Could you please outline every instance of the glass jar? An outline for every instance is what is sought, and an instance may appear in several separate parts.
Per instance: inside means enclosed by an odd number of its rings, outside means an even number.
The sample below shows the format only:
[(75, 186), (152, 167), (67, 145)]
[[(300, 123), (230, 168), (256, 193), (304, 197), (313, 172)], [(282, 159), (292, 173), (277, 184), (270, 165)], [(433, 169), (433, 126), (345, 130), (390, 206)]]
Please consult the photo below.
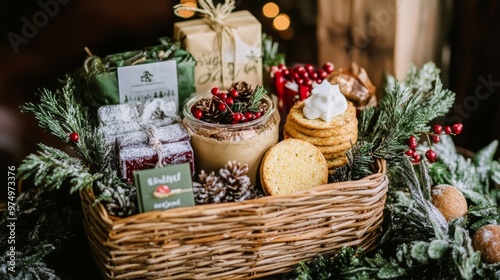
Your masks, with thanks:
[(268, 104), (268, 110), (259, 118), (248, 122), (235, 124), (218, 124), (206, 122), (195, 118), (190, 109), (195, 104), (205, 96), (196, 96), (190, 99), (183, 107), (183, 124), (191, 136), (191, 142), (194, 153), (196, 174), (203, 170), (207, 173), (213, 171), (218, 174), (219, 169), (223, 168), (228, 162), (234, 160), (242, 164), (248, 164), (249, 170), (247, 174), (254, 185), (258, 185), (260, 183), (257, 176), (261, 160), (264, 154), (270, 147), (278, 142), (280, 117), (275, 104), (266, 94), (262, 100)]

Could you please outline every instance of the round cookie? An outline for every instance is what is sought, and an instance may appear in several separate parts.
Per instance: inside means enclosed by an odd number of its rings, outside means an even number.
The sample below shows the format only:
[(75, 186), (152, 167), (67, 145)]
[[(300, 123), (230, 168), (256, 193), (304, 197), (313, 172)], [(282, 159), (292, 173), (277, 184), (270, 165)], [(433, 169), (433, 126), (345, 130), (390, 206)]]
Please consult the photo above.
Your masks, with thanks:
[(295, 122), (296, 123), (304, 128), (321, 130), (322, 129), (331, 129), (340, 128), (344, 126), (350, 122), (354, 118), (356, 118), (356, 110), (352, 103), (348, 101), (348, 106), (346, 111), (342, 114), (332, 118), (330, 121), (326, 122), (322, 120), (318, 119), (313, 119), (311, 120), (306, 118), (303, 113), (303, 109), (305, 104), (304, 101), (302, 101), (295, 104), (290, 110), (287, 117), (287, 121)]
[(350, 140), (334, 146), (330, 145), (316, 145), (324, 155), (340, 153), (340, 152), (344, 152), (350, 148), (351, 146), (355, 144), (357, 139), (352, 139)]
[(326, 160), (332, 159), (340, 157), (346, 157), (347, 159), (347, 156), (345, 152), (346, 151), (342, 151), (342, 152), (327, 154), (323, 154)]
[(306, 135), (316, 137), (331, 137), (343, 135), (351, 133), (357, 133), (358, 129), (358, 122), (356, 118), (354, 118), (349, 122), (340, 128), (328, 129), (312, 129), (301, 126), (288, 118), (286, 123), (288, 127), (293, 129)]
[(337, 145), (344, 142), (348, 141), (353, 138), (357, 136), (357, 127), (356, 130), (342, 135), (326, 137), (317, 137), (303, 134), (302, 132), (298, 131), (292, 126), (289, 125), (289, 123), (285, 123), (284, 129), (287, 133), (289, 135), (294, 138), (305, 140), (315, 145), (320, 145), (324, 146), (329, 145)]
[(326, 162), (327, 160), (328, 169), (331, 169), (335, 168), (340, 167), (348, 163), (348, 159), (347, 156), (341, 157), (343, 156), (331, 159), (327, 159)]
[(284, 139), (285, 139), (294, 138), (292, 137), (288, 134), (286, 130), (283, 130), (283, 135)]
[(266, 151), (261, 163), (260, 173), (262, 186), (265, 192), (270, 195), (282, 195), (310, 189), (314, 187), (326, 184), (328, 181), (328, 169), (326, 160), (319, 150), (312, 144), (303, 140), (290, 138), (282, 141), (276, 144)]

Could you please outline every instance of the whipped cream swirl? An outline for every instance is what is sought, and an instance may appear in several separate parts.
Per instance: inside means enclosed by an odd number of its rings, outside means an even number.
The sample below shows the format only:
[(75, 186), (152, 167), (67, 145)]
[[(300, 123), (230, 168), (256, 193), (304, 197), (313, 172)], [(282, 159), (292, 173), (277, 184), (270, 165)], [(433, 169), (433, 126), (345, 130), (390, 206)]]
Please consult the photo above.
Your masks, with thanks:
[(348, 105), (345, 96), (341, 93), (338, 85), (332, 85), (326, 79), (320, 84), (314, 84), (312, 91), (312, 95), (305, 100), (305, 107), (303, 108), (303, 112), (306, 118), (311, 119), (315, 119), (320, 118), (326, 122), (330, 121), (334, 117), (340, 115), (346, 111)]

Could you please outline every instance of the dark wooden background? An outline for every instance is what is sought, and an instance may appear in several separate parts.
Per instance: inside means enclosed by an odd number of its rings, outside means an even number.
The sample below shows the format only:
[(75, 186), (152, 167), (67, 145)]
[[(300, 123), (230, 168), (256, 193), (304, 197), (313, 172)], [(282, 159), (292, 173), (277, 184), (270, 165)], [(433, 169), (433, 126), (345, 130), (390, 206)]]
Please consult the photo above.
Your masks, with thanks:
[[(449, 116), (450, 119), (463, 121), (464, 126), (464, 133), (457, 138), (456, 142), (464, 148), (474, 151), (485, 146), (495, 139), (500, 141), (500, 12), (500, 2), (492, 0), (482, 1), (466, 0), (468, 1), (454, 1), (453, 18), (450, 35), (451, 56), (449, 70), (449, 88), (458, 94), (455, 106)], [(498, 150), (495, 158), (499, 159), (500, 154)]]

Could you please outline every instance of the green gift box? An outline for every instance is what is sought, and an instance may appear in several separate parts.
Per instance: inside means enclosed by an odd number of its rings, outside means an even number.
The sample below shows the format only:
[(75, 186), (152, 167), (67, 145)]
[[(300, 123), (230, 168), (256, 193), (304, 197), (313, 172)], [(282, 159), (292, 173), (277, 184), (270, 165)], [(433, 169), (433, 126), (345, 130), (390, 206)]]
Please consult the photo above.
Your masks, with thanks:
[(148, 47), (141, 50), (131, 51), (109, 55), (103, 58), (91, 54), (85, 61), (83, 67), (77, 70), (76, 75), (80, 83), (80, 86), (85, 89), (85, 94), (88, 104), (93, 107), (99, 107), (103, 105), (116, 104), (120, 103), (119, 85), (117, 69), (120, 67), (144, 64), (165, 61), (175, 59), (176, 63), (178, 91), (178, 103), (180, 108), (195, 91), (194, 70), (196, 62), (192, 55), (187, 51), (181, 48), (179, 43), (175, 42), (169, 38), (165, 37), (159, 39), (161, 43), (160, 45)]

